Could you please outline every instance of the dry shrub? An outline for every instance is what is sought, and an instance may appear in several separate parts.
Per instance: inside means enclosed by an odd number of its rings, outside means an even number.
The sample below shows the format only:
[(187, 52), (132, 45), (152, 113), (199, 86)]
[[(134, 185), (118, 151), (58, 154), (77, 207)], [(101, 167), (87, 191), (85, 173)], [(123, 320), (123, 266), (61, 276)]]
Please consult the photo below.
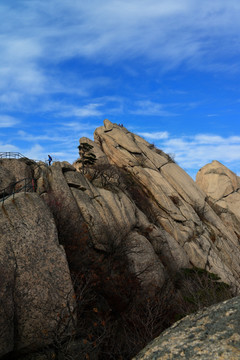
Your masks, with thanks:
[(125, 178), (125, 172), (120, 168), (114, 165), (110, 164), (103, 164), (99, 163), (91, 166), (86, 169), (86, 174), (85, 176), (92, 182), (96, 185), (104, 188), (108, 188), (113, 189), (115, 185), (115, 187), (121, 188), (124, 183)]
[(181, 312), (185, 315), (197, 311), (203, 307), (207, 307), (216, 303), (223, 301), (232, 297), (233, 295), (231, 292), (230, 286), (228, 284), (221, 282), (219, 276), (199, 268), (195, 267), (190, 269), (183, 269), (176, 274), (174, 280), (175, 284), (175, 288), (180, 290), (181, 296), (181, 301), (179, 305)]

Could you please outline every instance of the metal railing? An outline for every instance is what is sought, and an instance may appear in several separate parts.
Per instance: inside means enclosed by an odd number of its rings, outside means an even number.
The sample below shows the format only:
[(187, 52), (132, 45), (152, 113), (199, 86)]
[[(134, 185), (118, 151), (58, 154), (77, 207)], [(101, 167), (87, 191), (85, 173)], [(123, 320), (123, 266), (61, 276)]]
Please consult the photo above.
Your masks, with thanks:
[(10, 197), (14, 197), (12, 198), (14, 199), (15, 194), (21, 192), (35, 192), (36, 190), (36, 179), (32, 178), (25, 178), (11, 184), (7, 187), (1, 190), (0, 191), (0, 203), (1, 201), (3, 206), (5, 200)]
[[(18, 152), (0, 152), (0, 159), (5, 159), (3, 158), (10, 159), (22, 159), (20, 158), (26, 159), (32, 161), (36, 163), (43, 162), (47, 165), (49, 164), (48, 160), (43, 160), (30, 159)], [(57, 159), (53, 160), (52, 159), (52, 164), (53, 163), (59, 160)]]
[(26, 158), (25, 156), (18, 152), (0, 152), (0, 158), (16, 159), (22, 158)]

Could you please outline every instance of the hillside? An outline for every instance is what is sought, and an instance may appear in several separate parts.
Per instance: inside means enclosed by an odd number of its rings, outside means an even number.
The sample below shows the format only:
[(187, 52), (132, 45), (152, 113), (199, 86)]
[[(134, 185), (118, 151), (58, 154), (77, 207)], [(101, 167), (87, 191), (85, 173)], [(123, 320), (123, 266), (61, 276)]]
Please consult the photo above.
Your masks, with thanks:
[[(0, 355), (23, 359), (34, 359), (41, 355), (43, 359), (51, 356), (75, 359), (130, 359), (151, 340), (181, 317), (239, 293), (240, 287), (240, 235), (239, 190), (240, 178), (217, 161), (207, 165), (198, 172), (196, 184), (166, 153), (124, 128), (105, 119), (104, 126), (95, 129), (94, 141), (84, 138), (80, 139), (80, 144), (90, 144), (92, 148), (88, 152), (96, 155), (96, 162), (83, 168), (77, 160), (73, 165), (66, 162), (56, 162), (51, 166), (26, 159), (0, 159), (0, 188), (6, 190), (1, 193), (0, 237), (2, 280), (0, 285), (1, 307), (1, 322)], [(17, 182), (26, 178), (31, 180), (27, 187)], [(7, 196), (18, 190), (23, 190), (12, 196)]]

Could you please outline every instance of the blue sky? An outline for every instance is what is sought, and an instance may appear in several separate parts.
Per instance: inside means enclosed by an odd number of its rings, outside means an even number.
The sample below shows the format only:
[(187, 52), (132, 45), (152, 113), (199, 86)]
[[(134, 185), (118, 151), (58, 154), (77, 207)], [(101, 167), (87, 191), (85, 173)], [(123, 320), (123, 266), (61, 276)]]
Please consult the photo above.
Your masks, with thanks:
[(240, 127), (239, 123), (240, 107), (240, 0), (103, 0), (84, 1), (80, 0), (7, 0), (0, 3), (0, 151), (18, 151), (31, 158), (45, 160), (50, 153), (55, 159), (73, 161), (78, 157), (78, 142), (80, 137), (85, 136), (92, 138), (95, 128), (102, 125), (105, 118), (117, 123), (123, 123), (129, 130), (139, 134), (165, 151), (175, 155), (175, 159), (193, 178), (200, 167), (213, 160), (218, 160), (240, 175)]

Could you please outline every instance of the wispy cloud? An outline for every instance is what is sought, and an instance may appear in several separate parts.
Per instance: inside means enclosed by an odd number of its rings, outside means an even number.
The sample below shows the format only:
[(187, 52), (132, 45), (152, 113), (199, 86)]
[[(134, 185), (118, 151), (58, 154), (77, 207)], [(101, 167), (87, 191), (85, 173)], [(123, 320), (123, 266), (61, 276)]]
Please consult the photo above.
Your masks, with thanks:
[(66, 131), (66, 129), (79, 132), (83, 131), (87, 131), (91, 132), (97, 128), (97, 127), (103, 125), (101, 124), (94, 123), (84, 122), (86, 123), (74, 121), (73, 122), (61, 123), (61, 125)]
[(18, 147), (9, 143), (6, 143), (0, 142), (0, 152), (18, 152), (20, 151)]
[[(64, 161), (64, 160), (72, 162), (78, 158), (78, 142), (81, 137), (87, 137), (93, 139), (93, 132), (101, 124), (79, 121), (74, 121), (70, 122), (59, 122), (52, 128), (47, 127), (40, 132), (36, 132), (35, 128), (28, 128), (28, 131), (19, 130), (12, 138), (12, 143), (16, 142), (16, 139), (22, 143), (21, 148), (14, 151), (19, 151), (29, 158), (40, 160), (44, 160), (47, 158), (47, 154), (51, 154), (54, 160)], [(5, 145), (6, 151), (13, 151), (8, 149), (8, 145)]]
[(6, 115), (0, 115), (0, 128), (8, 128), (13, 127), (20, 122), (19, 120), (13, 117)]
[(59, 113), (60, 116), (67, 117), (85, 117), (83, 118), (89, 117), (102, 116), (102, 111), (98, 109), (103, 105), (101, 104), (95, 103), (91, 103), (81, 107), (65, 106), (65, 110), (60, 112)]
[(169, 135), (170, 134), (166, 131), (162, 132), (138, 132), (138, 136), (139, 135), (147, 139), (152, 139), (157, 140), (164, 139), (168, 139)]
[(198, 135), (190, 136), (174, 137), (170, 135), (166, 140), (162, 139), (160, 143), (156, 142), (165, 152), (175, 154), (175, 158), (179, 165), (192, 174), (196, 174), (196, 171), (206, 164), (214, 160), (222, 162), (231, 169), (235, 169), (237, 164), (240, 160), (240, 137), (237, 136), (225, 137), (217, 135), (201, 134), (196, 134)]
[[(61, 159), (73, 159), (76, 150), (74, 141), (82, 136), (92, 137), (92, 133), (102, 119), (112, 114), (115, 121), (121, 122), (117, 114), (127, 115), (124, 119), (129, 125), (134, 127), (133, 114), (144, 121), (144, 117), (167, 117), (191, 112), (201, 105), (204, 95), (191, 92), (196, 88), (193, 77), (187, 78), (188, 82), (176, 83), (176, 90), (172, 90), (172, 98), (167, 100), (162, 85), (166, 76), (176, 69), (181, 69), (178, 74), (181, 78), (183, 72), (198, 70), (206, 72), (226, 74), (240, 72), (240, 24), (239, 20), (240, 4), (238, 0), (220, 0), (216, 1), (202, 0), (147, 0), (111, 0), (99, 1), (39, 0), (23, 1), (11, 0), (0, 3), (1, 22), (0, 27), (0, 104), (1, 110), (0, 123), (1, 133), (5, 129), (5, 137), (10, 136), (8, 127), (12, 128), (19, 124), (18, 113), (25, 130), (29, 131), (29, 113), (36, 115), (36, 131), (27, 133), (12, 132), (11, 138), (6, 139), (6, 143), (11, 150), (13, 141), (24, 140), (28, 144), (21, 145), (22, 151), (39, 155), (49, 152), (57, 153)], [(234, 159), (239, 160), (239, 142), (237, 137), (225, 138), (218, 135), (200, 134), (190, 137), (175, 137), (164, 131), (151, 133), (142, 131), (142, 135), (155, 141), (161, 140), (160, 144), (167, 152), (176, 153), (177, 161), (187, 169), (193, 166), (197, 168), (212, 158), (230, 162)], [(208, 119), (220, 113), (221, 109), (205, 106), (204, 113)], [(46, 122), (51, 123), (51, 132), (43, 131)], [(174, 87), (175, 83), (172, 78), (169, 86)], [(162, 92), (160, 97), (155, 96), (158, 90)], [(172, 99), (175, 91), (176, 99)], [(238, 92), (235, 99), (239, 99)]]
[(176, 116), (177, 114), (171, 112), (165, 109), (163, 104), (156, 103), (149, 100), (144, 100), (142, 101), (137, 101), (135, 104), (135, 109), (130, 111), (131, 114), (140, 115), (159, 116)]
[[(0, 89), (7, 88), (11, 91), (24, 92), (38, 95), (48, 91), (54, 87), (54, 66), (69, 59), (81, 57), (107, 64), (137, 57), (161, 61), (161, 69), (177, 67), (184, 62), (191, 68), (197, 68), (221, 71), (221, 54), (232, 56), (239, 56), (240, 48), (233, 43), (238, 44), (240, 31), (240, 24), (238, 20), (240, 5), (237, 0), (210, 2), (206, 0), (199, 1), (195, 0), (165, 0), (160, 2), (156, 0), (143, 1), (135, 0), (130, 1), (106, 0), (102, 3), (98, 0), (93, 0), (89, 2), (75, 2), (51, 0), (47, 2), (36, 0), (21, 2), (12, 0), (11, 4), (6, 3), (0, 5), (2, 34), (0, 49), (1, 56), (0, 69)], [(225, 70), (227, 65), (222, 63)]]

